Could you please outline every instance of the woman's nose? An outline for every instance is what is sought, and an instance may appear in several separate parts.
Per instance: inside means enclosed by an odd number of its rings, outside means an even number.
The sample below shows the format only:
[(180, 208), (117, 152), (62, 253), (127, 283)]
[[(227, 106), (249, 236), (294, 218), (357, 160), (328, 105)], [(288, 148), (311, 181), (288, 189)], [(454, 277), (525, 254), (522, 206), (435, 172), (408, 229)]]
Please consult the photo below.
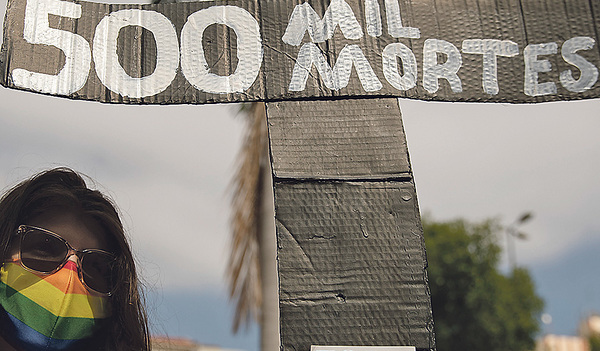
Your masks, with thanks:
[(69, 257), (67, 259), (67, 265), (70, 261), (77, 269), (80, 269), (80, 260), (78, 256), (74, 253), (71, 253)]

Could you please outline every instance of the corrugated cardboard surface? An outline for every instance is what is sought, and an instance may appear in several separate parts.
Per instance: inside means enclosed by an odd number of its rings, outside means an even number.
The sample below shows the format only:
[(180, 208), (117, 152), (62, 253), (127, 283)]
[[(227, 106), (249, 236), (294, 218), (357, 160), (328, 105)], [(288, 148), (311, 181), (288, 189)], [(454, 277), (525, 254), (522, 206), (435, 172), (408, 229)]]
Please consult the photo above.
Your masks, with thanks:
[[(249, 90), (242, 94), (210, 94), (196, 89), (187, 81), (179, 68), (176, 77), (166, 90), (156, 95), (142, 98), (128, 98), (113, 92), (104, 86), (97, 76), (92, 62), (86, 85), (76, 93), (68, 96), (72, 98), (117, 103), (169, 104), (184, 103), (208, 103), (232, 101), (257, 100), (264, 96), (262, 80), (258, 79)], [(5, 21), (3, 49), (6, 57), (6, 63), (2, 70), (6, 72), (6, 80), (1, 83), (13, 88), (10, 72), (16, 68), (24, 68), (31, 71), (52, 74), (57, 74), (64, 64), (64, 54), (57, 48), (45, 45), (32, 45), (22, 39), (26, 0), (10, 0)], [(92, 3), (81, 1), (82, 17), (77, 20), (50, 16), (50, 26), (76, 33), (92, 43), (96, 27), (100, 20), (108, 14), (125, 9), (139, 9), (156, 11), (166, 16), (174, 25), (180, 39), (181, 30), (189, 15), (201, 9), (215, 5), (215, 2), (206, 2), (146, 5)], [(154, 41), (151, 34), (139, 35), (139, 27), (135, 26), (136, 30), (121, 30), (119, 37), (118, 52), (122, 66), (131, 77), (139, 76), (137, 72), (150, 72), (156, 61), (156, 47), (150, 47)], [(228, 66), (231, 60), (228, 60), (229, 51), (235, 48), (235, 38), (225, 26), (214, 26), (205, 30), (204, 43), (220, 43), (205, 52), (207, 62), (212, 65)], [(256, 2), (218, 1), (219, 5), (231, 5), (243, 7), (257, 18)], [(218, 67), (219, 73), (224, 75), (229, 71), (229, 67)]]
[(393, 99), (366, 99), (356, 103), (350, 103), (346, 100), (322, 101), (312, 101), (309, 109), (301, 108), (306, 102), (295, 101), (270, 103), (268, 107), (270, 139), (275, 176), (279, 178), (314, 178), (357, 179), (409, 176), (410, 170), (405, 138), (397, 100)]
[[(273, 159), (279, 278), (281, 344), (284, 351), (308, 351), (312, 345), (399, 346), (414, 346), (420, 350), (435, 350), (431, 305), (426, 272), (426, 256), (418, 206), (403, 133), (400, 112), (396, 98), (365, 100), (267, 103), (267, 114)], [(381, 137), (382, 147), (367, 157), (387, 156), (388, 161), (369, 164), (360, 152), (356, 159), (351, 159), (352, 150), (370, 149), (363, 144), (386, 126), (394, 131)], [(336, 156), (321, 157), (334, 148), (339, 142), (340, 162), (335, 162)], [(340, 137), (352, 121), (355, 128), (346, 139)], [(330, 119), (339, 118), (340, 130), (330, 127)], [(312, 146), (309, 137), (303, 138), (301, 134), (315, 134), (320, 131)], [(300, 127), (294, 125), (296, 115), (301, 116)], [(354, 137), (362, 132), (366, 134), (366, 138)], [(390, 174), (402, 174), (402, 177), (390, 178)], [(354, 180), (345, 179), (350, 173)], [(301, 164), (302, 157), (308, 165)], [(317, 174), (318, 169), (327, 171)]]
[(281, 338), (284, 351), (308, 351), (311, 345), (383, 345), (415, 346), (419, 349), (434, 349), (433, 323), (425, 270), (426, 262), (423, 240), (413, 182), (302, 182), (298, 183), (276, 183), (275, 189), (276, 223), (278, 238)]
[[(303, 2), (294, 0), (225, 0), (188, 3), (145, 5), (131, 5), (101, 4), (81, 1), (83, 15), (77, 20), (50, 15), (51, 27), (77, 33), (91, 43), (97, 23), (109, 13), (128, 8), (156, 11), (163, 14), (174, 24), (178, 38), (189, 15), (199, 10), (213, 6), (238, 6), (248, 11), (259, 23), (264, 55), (260, 72), (251, 87), (242, 93), (217, 94), (202, 92), (187, 82), (180, 69), (168, 89), (155, 95), (141, 98), (127, 98), (112, 92), (100, 83), (92, 64), (86, 86), (68, 97), (116, 103), (210, 103), (219, 102), (371, 96), (394, 96), (428, 100), (500, 102), (523, 103), (594, 98), (600, 97), (600, 83), (582, 92), (570, 92), (560, 82), (560, 74), (570, 70), (574, 78), (578, 79), (579, 69), (565, 61), (561, 55), (563, 42), (575, 37), (588, 37), (596, 40), (593, 48), (577, 51), (578, 55), (596, 67), (600, 67), (600, 46), (598, 42), (600, 23), (600, 6), (597, 1), (581, 0), (474, 0), (458, 1), (436, 0), (398, 0), (403, 25), (420, 29), (420, 38), (394, 38), (388, 32), (384, 2), (380, 0), (381, 36), (375, 37), (368, 34), (364, 2), (360, 0), (346, 0), (364, 33), (358, 39), (347, 39), (337, 26), (332, 38), (315, 43), (331, 67), (334, 67), (341, 52), (348, 45), (357, 45), (368, 61), (382, 89), (366, 92), (353, 67), (347, 85), (338, 89), (328, 89), (314, 66), (303, 90), (290, 92), (289, 86), (301, 46), (290, 45), (282, 40), (295, 6)], [(444, 40), (461, 50), (463, 41), (469, 39), (509, 40), (518, 44), (518, 55), (511, 57), (497, 57), (498, 94), (488, 94), (482, 89), (483, 55), (461, 52), (462, 62), (458, 75), (462, 83), (462, 92), (452, 91), (446, 79), (440, 79), (438, 91), (429, 92), (423, 88), (423, 48), (427, 39)], [(64, 65), (64, 55), (52, 46), (27, 44), (23, 39), (23, 22), (26, 0), (10, 0), (5, 23), (3, 50), (3, 85), (13, 88), (11, 73), (14, 68), (24, 68), (31, 71), (55, 74)], [(390, 43), (403, 43), (413, 51), (418, 68), (416, 87), (401, 91), (389, 83), (383, 73), (382, 51)], [(236, 36), (222, 25), (206, 29), (204, 34), (205, 54), (212, 73), (229, 75), (237, 66)], [(150, 35), (137, 35), (135, 30), (124, 30), (121, 34), (119, 52), (124, 68), (133, 78), (152, 71), (156, 53)], [(557, 53), (541, 55), (537, 58), (551, 65), (551, 71), (539, 73), (539, 83), (551, 82), (557, 87), (556, 93), (538, 96), (527, 96), (524, 92), (525, 67), (523, 51), (527, 45), (550, 43), (557, 43)], [(308, 0), (311, 6), (321, 18), (330, 4), (330, 0)], [(306, 33), (301, 44), (310, 43), (313, 39)], [(438, 63), (444, 62), (445, 58), (439, 56)]]

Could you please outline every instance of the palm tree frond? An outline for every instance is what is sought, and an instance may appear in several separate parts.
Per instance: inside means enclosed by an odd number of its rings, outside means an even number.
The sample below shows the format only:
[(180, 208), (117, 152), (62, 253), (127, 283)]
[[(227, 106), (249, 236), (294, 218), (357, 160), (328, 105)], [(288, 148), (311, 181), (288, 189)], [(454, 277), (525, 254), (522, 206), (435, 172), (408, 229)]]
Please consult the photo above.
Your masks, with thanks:
[(238, 156), (238, 167), (232, 182), (232, 201), (233, 211), (231, 220), (232, 240), (227, 274), (229, 283), (229, 295), (236, 305), (233, 327), (234, 332), (238, 331), (239, 327), (253, 320), (259, 321), (262, 303), (261, 280), (259, 257), (260, 253), (259, 243), (260, 227), (260, 210), (263, 194), (263, 168), (268, 166), (268, 158), (265, 152), (267, 145), (267, 137), (266, 120), (264, 103), (243, 104), (239, 111), (247, 115), (247, 126), (242, 147)]

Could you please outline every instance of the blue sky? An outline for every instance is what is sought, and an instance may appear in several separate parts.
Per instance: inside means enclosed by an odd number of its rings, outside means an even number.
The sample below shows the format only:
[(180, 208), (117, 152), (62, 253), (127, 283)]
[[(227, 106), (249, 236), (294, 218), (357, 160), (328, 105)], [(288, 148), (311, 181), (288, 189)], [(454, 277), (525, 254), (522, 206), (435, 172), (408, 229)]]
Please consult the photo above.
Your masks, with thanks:
[[(153, 331), (192, 338), (199, 342), (252, 351), (258, 350), (257, 327), (235, 337), (230, 332), (232, 307), (228, 305), (224, 277), (229, 241), (229, 186), (241, 140), (242, 120), (235, 117), (238, 105), (186, 106), (123, 106), (71, 100), (0, 88), (0, 189), (6, 189), (36, 171), (59, 165), (69, 166), (92, 177), (119, 204), (146, 285)], [(402, 100), (401, 107), (421, 210), (440, 220), (464, 217), (474, 221), (496, 216), (507, 225), (525, 211), (534, 211), (534, 218), (521, 228), (529, 235), (529, 240), (517, 243), (516, 257), (518, 264), (530, 268), (554, 321), (546, 331), (568, 334), (574, 333), (578, 319), (593, 310), (600, 312), (600, 281), (597, 272), (600, 243), (600, 185), (597, 178), (600, 173), (600, 100), (518, 106), (494, 104), (432, 103)], [(0, 0), (0, 16), (4, 16), (5, 0)]]
[[(224, 277), (228, 246), (229, 185), (241, 139), (242, 121), (234, 116), (238, 105), (192, 106), (121, 106), (69, 100), (0, 88), (0, 187), (4, 189), (34, 172), (52, 166), (67, 165), (89, 175), (116, 200), (123, 214), (146, 285), (153, 331), (192, 338), (200, 342), (253, 351), (258, 349), (257, 327), (235, 336), (230, 333), (232, 306), (228, 305)], [(524, 211), (533, 211), (536, 216), (521, 229), (529, 235), (529, 240), (517, 243), (517, 263), (531, 269), (554, 322), (547, 330), (565, 334), (574, 333), (579, 319), (591, 310), (600, 311), (597, 249), (600, 245), (600, 224), (597, 217), (600, 207), (600, 188), (596, 175), (600, 173), (599, 100), (519, 106), (503, 105), (428, 103), (402, 100), (401, 105), (421, 210), (440, 220), (464, 217), (474, 221), (496, 216), (507, 225)]]

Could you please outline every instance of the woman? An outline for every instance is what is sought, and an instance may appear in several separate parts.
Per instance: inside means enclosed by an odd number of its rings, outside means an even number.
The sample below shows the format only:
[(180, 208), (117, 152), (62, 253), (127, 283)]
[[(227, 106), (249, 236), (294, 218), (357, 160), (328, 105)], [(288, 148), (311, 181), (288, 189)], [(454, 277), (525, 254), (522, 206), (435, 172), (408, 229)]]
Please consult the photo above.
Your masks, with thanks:
[(98, 191), (89, 189), (82, 177), (70, 169), (56, 168), (39, 174), (21, 183), (6, 193), (0, 201), (0, 244), (4, 258), (0, 274), (0, 350), (67, 350), (146, 351), (150, 349), (146, 315), (142, 303), (133, 258), (118, 214), (111, 202)]

